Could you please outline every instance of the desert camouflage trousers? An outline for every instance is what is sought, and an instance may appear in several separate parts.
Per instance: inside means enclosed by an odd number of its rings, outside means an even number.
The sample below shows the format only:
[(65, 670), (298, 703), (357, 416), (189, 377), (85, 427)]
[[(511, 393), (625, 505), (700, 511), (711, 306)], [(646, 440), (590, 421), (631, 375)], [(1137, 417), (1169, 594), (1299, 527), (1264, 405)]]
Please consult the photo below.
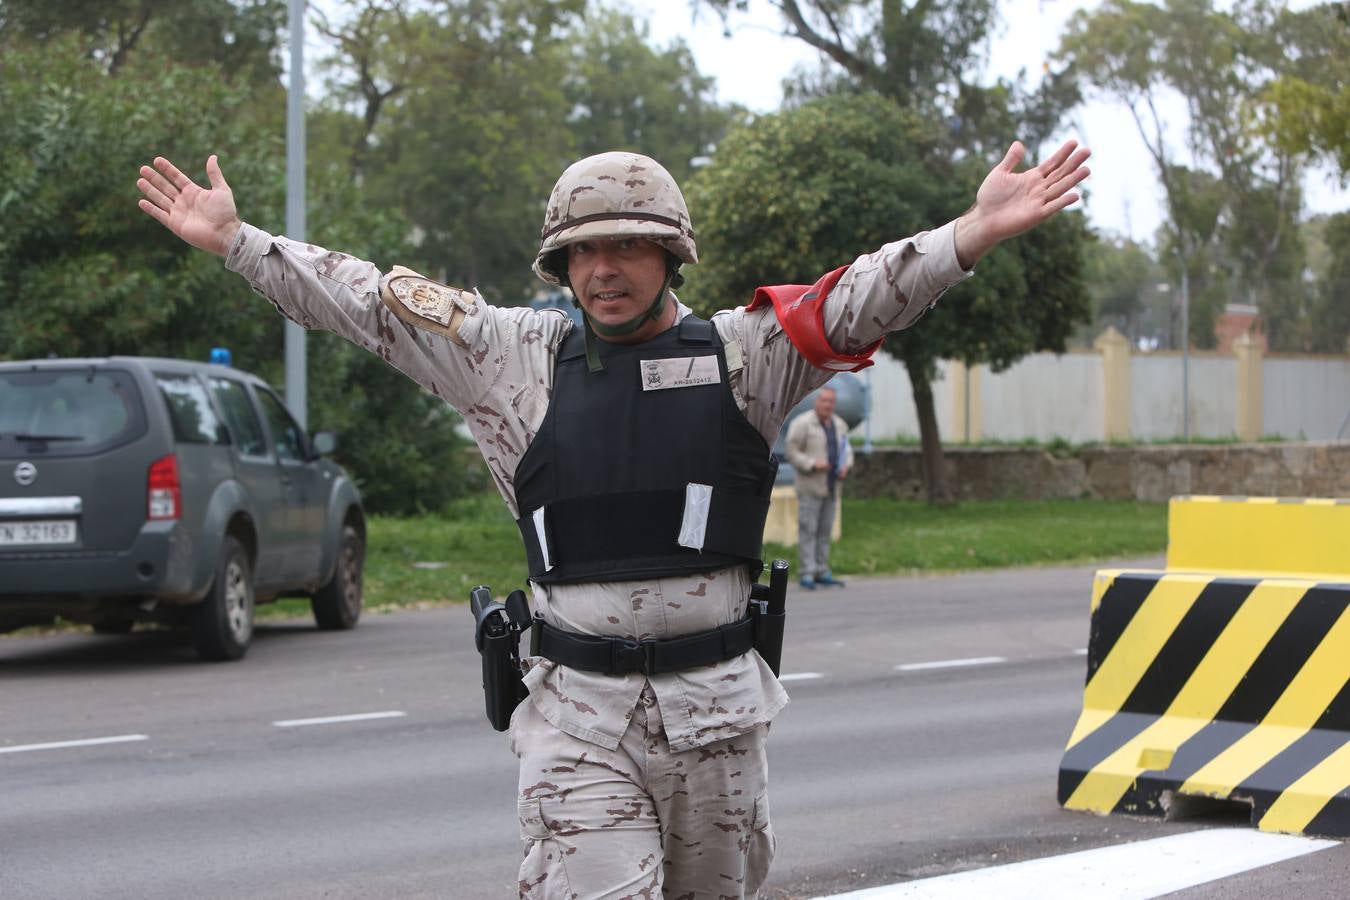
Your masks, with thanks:
[(532, 900), (624, 898), (651, 900), (716, 900), (720, 898), (755, 898), (775, 853), (766, 795), (765, 725), (744, 735), (679, 753), (670, 751), (650, 686), (643, 691), (618, 748), (612, 751), (559, 732), (527, 701), (518, 706), (512, 722), (512, 743), (520, 762), (518, 807), (525, 856), (519, 871), (519, 897)]

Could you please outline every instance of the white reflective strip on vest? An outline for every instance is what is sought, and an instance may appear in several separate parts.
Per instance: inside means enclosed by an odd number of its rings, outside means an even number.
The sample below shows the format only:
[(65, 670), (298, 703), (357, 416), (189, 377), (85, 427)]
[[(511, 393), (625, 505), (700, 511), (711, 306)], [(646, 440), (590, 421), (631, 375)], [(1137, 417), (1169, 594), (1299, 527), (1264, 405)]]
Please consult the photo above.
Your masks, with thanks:
[(702, 551), (704, 544), (712, 491), (712, 485), (688, 483), (686, 487), (686, 496), (680, 533), (678, 542), (680, 546)]
[(539, 507), (533, 512), (532, 517), (538, 545), (540, 549), (545, 572), (550, 571), (553, 567), (551, 560), (544, 518), (544, 507)]

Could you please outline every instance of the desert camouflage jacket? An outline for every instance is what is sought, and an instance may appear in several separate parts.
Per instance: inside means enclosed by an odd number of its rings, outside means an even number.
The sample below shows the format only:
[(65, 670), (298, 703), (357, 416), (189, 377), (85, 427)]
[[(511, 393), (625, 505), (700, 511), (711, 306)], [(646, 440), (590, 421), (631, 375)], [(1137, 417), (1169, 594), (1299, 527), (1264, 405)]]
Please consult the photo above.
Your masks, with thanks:
[[(518, 516), (512, 474), (546, 414), (553, 382), (554, 353), (573, 324), (562, 311), (495, 307), (478, 299), (458, 327), (462, 346), (436, 333), (414, 329), (395, 318), (378, 296), (389, 276), (370, 262), (272, 235), (244, 223), (226, 257), (226, 267), (242, 275), (285, 316), (308, 329), (327, 329), (376, 354), (462, 414), (513, 517)], [(534, 587), (533, 606), (551, 624), (571, 631), (641, 639), (679, 636), (734, 622), (744, 615), (749, 589), (747, 574), (741, 567), (698, 575), (625, 582)], [(831, 345), (845, 353), (857, 353), (886, 333), (911, 325), (949, 286), (967, 277), (956, 260), (952, 224), (858, 257), (825, 302), (824, 323)], [(691, 749), (747, 731), (772, 719), (787, 703), (787, 694), (758, 655), (753, 652), (723, 663), (649, 678), (672, 751)], [(739, 408), (771, 445), (792, 405), (833, 374), (808, 365), (788, 341), (770, 307), (748, 313), (741, 307), (712, 317), (728, 351), (730, 385)], [(611, 749), (617, 747), (647, 678), (640, 674), (614, 677), (568, 669), (534, 658), (526, 678), (531, 701), (547, 720), (566, 733)]]

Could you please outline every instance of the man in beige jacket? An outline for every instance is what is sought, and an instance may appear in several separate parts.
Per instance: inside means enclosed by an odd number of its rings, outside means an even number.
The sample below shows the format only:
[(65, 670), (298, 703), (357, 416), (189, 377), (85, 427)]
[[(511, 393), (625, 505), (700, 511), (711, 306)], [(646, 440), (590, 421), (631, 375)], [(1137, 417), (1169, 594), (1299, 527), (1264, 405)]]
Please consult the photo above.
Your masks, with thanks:
[(790, 423), (785, 442), (786, 458), (796, 470), (795, 488), (798, 501), (800, 586), (811, 591), (817, 586), (843, 586), (844, 582), (834, 577), (829, 567), (829, 554), (840, 481), (846, 477), (853, 461), (847, 425), (835, 412), (837, 396), (833, 388), (826, 386), (820, 389), (815, 399), (813, 409), (799, 415)]

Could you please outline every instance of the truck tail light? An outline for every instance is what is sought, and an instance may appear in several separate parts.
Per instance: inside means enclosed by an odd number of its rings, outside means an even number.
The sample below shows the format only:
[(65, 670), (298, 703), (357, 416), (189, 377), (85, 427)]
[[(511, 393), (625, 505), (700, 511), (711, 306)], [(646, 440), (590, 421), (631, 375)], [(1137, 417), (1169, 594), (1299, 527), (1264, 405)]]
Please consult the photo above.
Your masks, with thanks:
[(147, 479), (147, 517), (152, 520), (167, 520), (178, 519), (181, 514), (181, 493), (179, 473), (176, 455), (169, 454), (153, 462), (149, 468)]

